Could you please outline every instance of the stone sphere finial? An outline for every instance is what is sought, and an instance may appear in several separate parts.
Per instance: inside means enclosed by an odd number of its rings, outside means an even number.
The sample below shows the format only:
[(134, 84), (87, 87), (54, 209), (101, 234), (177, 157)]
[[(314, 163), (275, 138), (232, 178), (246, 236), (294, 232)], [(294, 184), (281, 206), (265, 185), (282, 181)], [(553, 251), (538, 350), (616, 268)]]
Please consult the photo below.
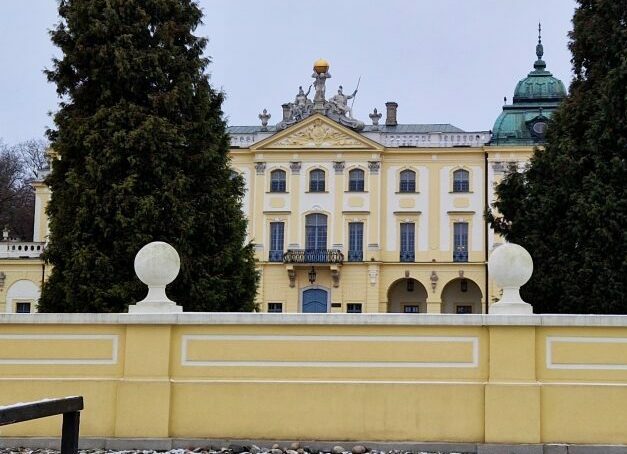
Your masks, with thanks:
[(495, 281), (497, 285), (503, 289), (503, 294), (500, 301), (490, 306), (489, 312), (495, 314), (531, 314), (533, 311), (531, 305), (524, 302), (520, 296), (519, 291), (520, 287), (526, 283), (530, 278), (533, 272), (533, 262), (531, 256), (528, 251), (521, 246), (513, 243), (506, 243), (496, 248), (490, 256), (488, 263), (488, 268), (490, 275)]
[(156, 241), (148, 244), (141, 248), (135, 257), (134, 266), (136, 274), (141, 281), (148, 286), (148, 293), (146, 297), (135, 305), (129, 306), (129, 312), (159, 313), (170, 312), (181, 312), (183, 309), (168, 298), (165, 291), (166, 286), (174, 280), (178, 274), (180, 269), (180, 258), (176, 250), (169, 244), (164, 242)]

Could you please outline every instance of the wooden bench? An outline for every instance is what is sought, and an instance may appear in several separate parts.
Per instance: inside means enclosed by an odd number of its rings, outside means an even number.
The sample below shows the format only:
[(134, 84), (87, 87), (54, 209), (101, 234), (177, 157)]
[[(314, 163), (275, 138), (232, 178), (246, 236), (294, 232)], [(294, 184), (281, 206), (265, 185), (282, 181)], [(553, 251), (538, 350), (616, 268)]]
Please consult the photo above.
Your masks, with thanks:
[(0, 407), (0, 426), (61, 414), (63, 415), (61, 443), (61, 454), (77, 454), (78, 450), (80, 412), (84, 407), (82, 396), (56, 399), (47, 399), (35, 402), (21, 403), (8, 406)]

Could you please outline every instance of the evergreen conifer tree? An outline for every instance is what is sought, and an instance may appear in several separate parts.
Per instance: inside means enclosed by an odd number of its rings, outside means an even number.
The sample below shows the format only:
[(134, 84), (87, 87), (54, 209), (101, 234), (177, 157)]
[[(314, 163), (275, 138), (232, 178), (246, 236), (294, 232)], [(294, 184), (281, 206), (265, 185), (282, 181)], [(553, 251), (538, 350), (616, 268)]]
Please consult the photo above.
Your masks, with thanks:
[(168, 289), (168, 295), (187, 311), (252, 311), (257, 282), (252, 246), (244, 244), (246, 223), (241, 211), (242, 181), (229, 170), (228, 139), (221, 110), (222, 94), (211, 88), (205, 70), (209, 60), (203, 57), (206, 40), (192, 34), (201, 21), (202, 13), (194, 0), (59, 0), (60, 22), (51, 33), (52, 40), (63, 52), (46, 75), (55, 84), (62, 101), (54, 119), (56, 127), (47, 133), (57, 157), (48, 180), (53, 195), (48, 210), (50, 218), (50, 241), (44, 258), (55, 267), (43, 290), (39, 310), (46, 312), (119, 312), (146, 295), (146, 287), (135, 277), (133, 265), (135, 255), (146, 243), (158, 240), (173, 244), (181, 258), (181, 272)]
[(507, 240), (520, 244), (529, 250), (534, 260), (534, 273), (529, 283), (522, 287), (521, 294), (525, 300), (533, 304), (535, 313), (627, 313), (625, 294), (627, 290), (627, 167), (627, 3), (610, 0), (578, 0), (579, 4), (574, 16), (570, 45), (574, 74), (568, 95), (548, 125), (546, 147), (535, 152), (526, 171), (520, 174), (512, 170), (497, 188), (498, 201), (494, 204), (500, 214), (488, 213), (488, 219), (497, 232), (504, 234)]

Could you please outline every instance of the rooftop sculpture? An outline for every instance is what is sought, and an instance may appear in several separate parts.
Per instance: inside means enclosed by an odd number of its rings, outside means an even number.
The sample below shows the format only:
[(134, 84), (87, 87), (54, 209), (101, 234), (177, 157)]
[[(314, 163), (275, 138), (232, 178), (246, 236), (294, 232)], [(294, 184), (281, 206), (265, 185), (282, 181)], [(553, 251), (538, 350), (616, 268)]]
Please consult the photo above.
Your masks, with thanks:
[[(364, 128), (364, 123), (352, 117), (352, 109), (348, 105), (348, 100), (353, 99), (357, 93), (357, 88), (349, 95), (343, 94), (343, 88), (340, 84), (337, 94), (327, 100), (325, 96), (326, 88), (326, 80), (332, 77), (329, 71), (329, 63), (325, 60), (319, 59), (314, 64), (312, 78), (315, 80), (305, 93), (301, 85), (295, 98), (294, 102), (283, 104), (283, 120), (276, 125), (277, 130), (284, 129), (315, 113), (324, 115), (343, 125), (355, 130), (360, 130)], [(315, 92), (313, 102), (308, 97), (313, 85)]]

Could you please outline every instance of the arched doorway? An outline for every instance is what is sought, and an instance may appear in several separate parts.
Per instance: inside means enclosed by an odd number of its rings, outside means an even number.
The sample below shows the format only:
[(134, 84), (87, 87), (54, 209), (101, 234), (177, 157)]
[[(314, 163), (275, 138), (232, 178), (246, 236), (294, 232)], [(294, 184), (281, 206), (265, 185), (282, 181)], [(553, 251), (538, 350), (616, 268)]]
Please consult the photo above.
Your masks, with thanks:
[(329, 292), (319, 287), (317, 288), (311, 288), (307, 289), (302, 292), (302, 313), (324, 313), (328, 312), (329, 300)]
[(482, 293), (478, 285), (470, 279), (464, 278), (458, 278), (447, 283), (442, 292), (441, 298), (442, 302), (442, 313), (465, 314), (478, 314), (482, 313), (481, 303), (482, 297)]
[(426, 301), (428, 296), (425, 287), (417, 280), (410, 278), (406, 278), (395, 281), (388, 290), (388, 301), (387, 310), (391, 313), (421, 313), (426, 312), (427, 308)]

